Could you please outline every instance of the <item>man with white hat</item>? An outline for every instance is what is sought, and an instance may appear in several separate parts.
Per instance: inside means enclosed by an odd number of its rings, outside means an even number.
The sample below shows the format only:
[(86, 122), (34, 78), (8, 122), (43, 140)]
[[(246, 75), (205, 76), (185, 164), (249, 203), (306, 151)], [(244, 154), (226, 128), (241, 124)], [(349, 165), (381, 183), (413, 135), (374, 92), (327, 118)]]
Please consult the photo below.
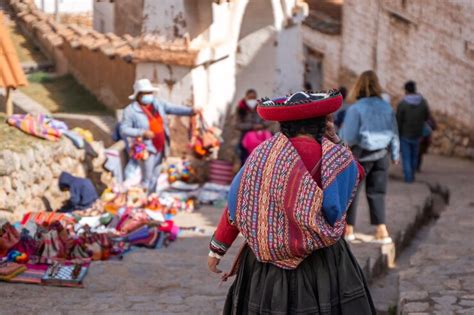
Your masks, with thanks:
[(150, 193), (156, 191), (156, 185), (161, 169), (161, 165), (163, 158), (169, 150), (170, 134), (167, 117), (168, 114), (182, 116), (191, 116), (197, 114), (199, 111), (192, 108), (180, 105), (174, 105), (162, 100), (158, 100), (153, 93), (158, 92), (158, 88), (154, 87), (148, 79), (141, 79), (136, 81), (133, 87), (134, 93), (128, 97), (133, 101), (124, 109), (123, 116), (120, 128), (120, 132), (123, 138), (142, 138), (148, 152), (149, 156), (145, 161), (140, 161), (142, 173), (142, 184)]

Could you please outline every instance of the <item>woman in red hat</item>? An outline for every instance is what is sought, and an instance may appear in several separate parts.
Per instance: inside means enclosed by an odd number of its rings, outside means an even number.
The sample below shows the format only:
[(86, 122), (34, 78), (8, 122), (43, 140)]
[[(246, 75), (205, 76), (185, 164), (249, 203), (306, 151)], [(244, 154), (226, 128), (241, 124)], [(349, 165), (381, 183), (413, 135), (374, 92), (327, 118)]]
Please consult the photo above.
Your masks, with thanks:
[(217, 264), (240, 232), (246, 241), (231, 271), (223, 276), (224, 280), (236, 274), (236, 278), (228, 293), (224, 314), (375, 314), (373, 303), (362, 271), (343, 238), (346, 211), (364, 174), (362, 169), (354, 159), (349, 149), (341, 145), (329, 115), (341, 107), (342, 97), (338, 92), (320, 93), (315, 94), (300, 92), (286, 98), (261, 100), (256, 110), (264, 120), (279, 121), (282, 131), (259, 146), (251, 155), (232, 183), (227, 206), (216, 231), (211, 240), (208, 265), (211, 272), (220, 273)]

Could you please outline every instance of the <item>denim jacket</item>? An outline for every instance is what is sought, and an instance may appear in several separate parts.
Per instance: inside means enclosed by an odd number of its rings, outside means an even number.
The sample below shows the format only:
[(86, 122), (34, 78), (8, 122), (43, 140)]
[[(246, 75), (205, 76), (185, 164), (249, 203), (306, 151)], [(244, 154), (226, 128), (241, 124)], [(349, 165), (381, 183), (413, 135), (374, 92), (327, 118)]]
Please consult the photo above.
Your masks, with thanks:
[[(122, 121), (120, 125), (120, 133), (123, 138), (133, 137), (131, 138), (142, 137), (145, 131), (149, 130), (149, 123), (147, 115), (142, 110), (139, 104), (135, 100), (124, 109)], [(182, 116), (189, 116), (193, 115), (194, 111), (192, 108), (180, 105), (174, 105), (165, 101), (158, 100), (155, 98), (153, 105), (155, 109), (160, 115), (162, 117), (166, 141), (166, 146), (165, 151), (169, 151), (170, 133), (168, 123), (167, 114)], [(144, 140), (148, 151), (152, 153), (157, 153), (156, 149), (153, 145), (151, 140)]]
[(390, 105), (379, 97), (367, 97), (359, 100), (348, 108), (341, 131), (341, 136), (344, 142), (350, 146), (357, 146), (368, 151), (373, 151), (389, 149), (391, 153), (392, 160), (399, 160), (400, 148), (396, 116)]

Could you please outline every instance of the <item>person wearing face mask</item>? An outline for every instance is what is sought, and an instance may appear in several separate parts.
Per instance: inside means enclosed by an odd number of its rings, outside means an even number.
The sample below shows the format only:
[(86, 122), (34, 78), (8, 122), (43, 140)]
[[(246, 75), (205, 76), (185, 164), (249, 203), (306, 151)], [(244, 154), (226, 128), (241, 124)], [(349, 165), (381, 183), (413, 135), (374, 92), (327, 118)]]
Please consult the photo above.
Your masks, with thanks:
[(243, 165), (247, 159), (250, 153), (243, 145), (243, 140), (247, 133), (253, 131), (260, 131), (264, 130), (268, 128), (268, 123), (261, 119), (256, 110), (257, 104), (257, 92), (253, 89), (249, 89), (246, 93), (244, 98), (239, 102), (237, 110), (237, 122), (236, 127), (241, 133), (238, 150), (239, 149), (241, 164)]
[(134, 93), (128, 97), (133, 101), (124, 109), (122, 121), (120, 125), (120, 133), (123, 138), (142, 138), (150, 157), (143, 161), (139, 161), (142, 173), (142, 185), (151, 193), (155, 191), (158, 177), (161, 171), (161, 167), (162, 161), (169, 151), (170, 133), (167, 116), (168, 114), (180, 116), (193, 116), (201, 111), (185, 106), (172, 104), (163, 100), (158, 100), (154, 94), (158, 89), (152, 86), (151, 82), (147, 79), (141, 79), (136, 81), (133, 88)]

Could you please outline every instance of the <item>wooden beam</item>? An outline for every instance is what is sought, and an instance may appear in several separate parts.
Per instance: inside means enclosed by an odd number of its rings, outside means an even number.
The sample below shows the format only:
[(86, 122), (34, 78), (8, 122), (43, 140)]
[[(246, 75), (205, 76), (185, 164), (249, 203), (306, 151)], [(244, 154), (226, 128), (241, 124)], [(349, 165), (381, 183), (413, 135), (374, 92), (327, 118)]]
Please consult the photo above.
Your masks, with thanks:
[(6, 90), (6, 96), (5, 103), (6, 113), (7, 117), (10, 117), (12, 114), (13, 116), (13, 109), (12, 94), (13, 90), (11, 87), (7, 87)]

